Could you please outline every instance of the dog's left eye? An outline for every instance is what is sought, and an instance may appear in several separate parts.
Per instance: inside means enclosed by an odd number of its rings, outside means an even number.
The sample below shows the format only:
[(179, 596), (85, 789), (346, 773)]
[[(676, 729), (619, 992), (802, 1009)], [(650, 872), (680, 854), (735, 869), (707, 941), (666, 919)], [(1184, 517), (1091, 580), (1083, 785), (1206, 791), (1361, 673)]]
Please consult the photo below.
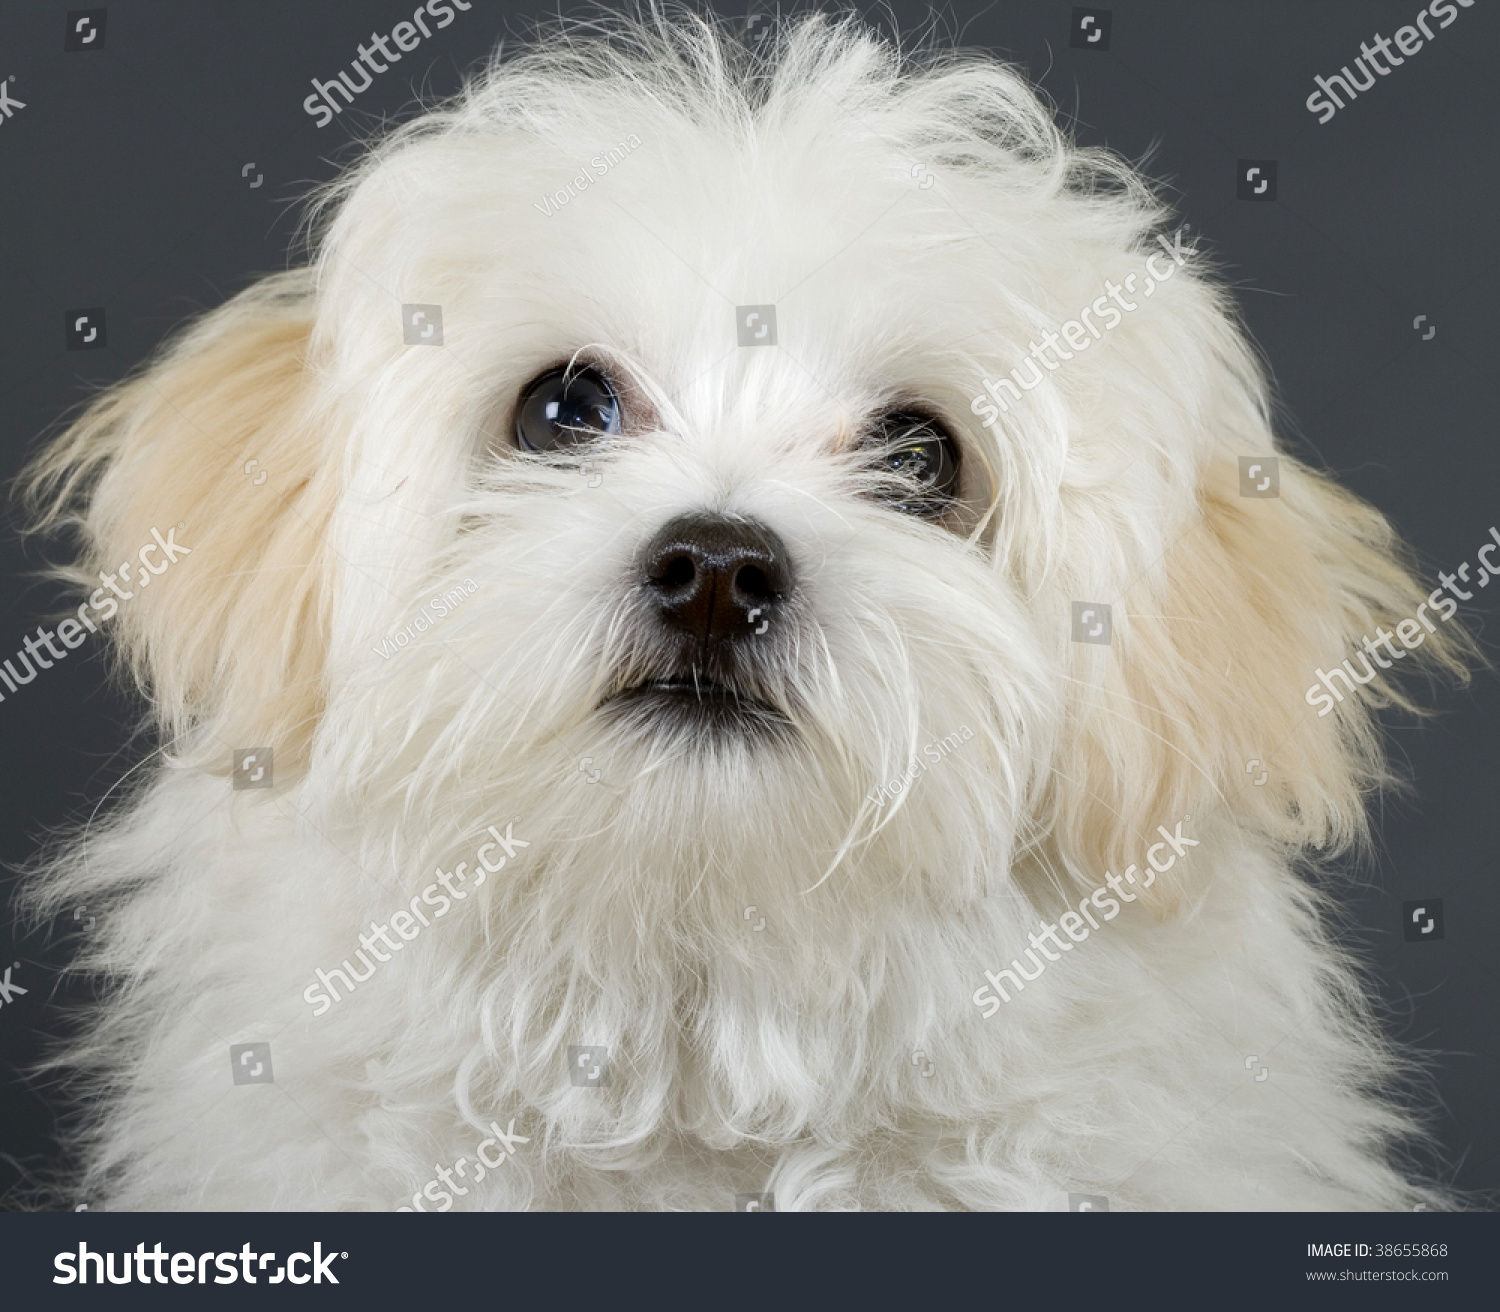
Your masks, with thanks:
[(897, 412), (881, 417), (874, 434), (864, 445), (878, 454), (872, 469), (889, 476), (876, 493), (898, 511), (932, 519), (946, 512), (956, 495), (959, 470), (958, 444), (935, 419), (918, 413)]
[(555, 368), (537, 377), (524, 390), (516, 413), (515, 436), (517, 446), (523, 451), (540, 452), (560, 450), (590, 442), (601, 436), (618, 434), (622, 428), (621, 407), (614, 388), (603, 374), (592, 368)]

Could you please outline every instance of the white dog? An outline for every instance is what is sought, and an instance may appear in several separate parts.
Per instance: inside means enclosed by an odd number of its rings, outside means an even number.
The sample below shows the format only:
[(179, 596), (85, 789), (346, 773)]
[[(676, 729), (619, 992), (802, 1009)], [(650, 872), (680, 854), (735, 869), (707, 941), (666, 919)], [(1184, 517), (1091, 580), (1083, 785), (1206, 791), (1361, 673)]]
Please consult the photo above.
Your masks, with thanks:
[[(77, 1196), (111, 1208), (731, 1209), (740, 1195), (773, 1195), (775, 1209), (1063, 1209), (1079, 1193), (1121, 1209), (1372, 1209), (1444, 1204), (1392, 1156), (1415, 1130), (1394, 1083), (1410, 1068), (1379, 1034), (1355, 971), (1325, 933), (1332, 904), (1299, 871), (1309, 853), (1358, 845), (1368, 790), (1386, 779), (1372, 707), (1404, 700), (1383, 668), (1320, 716), (1303, 693), (1324, 668), (1427, 603), (1380, 515), (1275, 448), (1263, 375), (1223, 293), (1145, 183), (1120, 159), (1070, 144), (1020, 75), (982, 56), (906, 59), (850, 22), (807, 19), (758, 48), (684, 18), (556, 34), (386, 140), (320, 200), (312, 266), (265, 280), (203, 318), (142, 374), (105, 394), (41, 457), (29, 483), (45, 521), (82, 532), (80, 618), (100, 619), (146, 690), (163, 746), (112, 818), (50, 853), (36, 905), (106, 907), (84, 964), (118, 983), (68, 1062), (92, 1074)], [(1406, 667), (1461, 668), (1464, 635), (1432, 623)], [(130, 564), (175, 525), (178, 560)]]

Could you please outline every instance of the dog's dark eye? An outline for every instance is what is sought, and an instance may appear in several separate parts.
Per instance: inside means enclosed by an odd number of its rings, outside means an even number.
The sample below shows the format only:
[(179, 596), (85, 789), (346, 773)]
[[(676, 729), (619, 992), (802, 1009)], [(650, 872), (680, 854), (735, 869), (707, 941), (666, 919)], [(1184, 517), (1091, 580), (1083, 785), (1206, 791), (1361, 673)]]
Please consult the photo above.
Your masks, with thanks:
[(956, 494), (959, 470), (959, 451), (956, 441), (931, 416), (897, 411), (881, 418), (866, 446), (877, 454), (873, 469), (890, 477), (879, 485), (876, 494), (900, 512), (931, 518), (943, 514), (950, 506)]
[(618, 434), (622, 427), (621, 407), (613, 387), (602, 374), (591, 368), (557, 368), (540, 375), (525, 388), (516, 414), (515, 433), (516, 444), (522, 451), (541, 452), (560, 450), (590, 442), (601, 436)]

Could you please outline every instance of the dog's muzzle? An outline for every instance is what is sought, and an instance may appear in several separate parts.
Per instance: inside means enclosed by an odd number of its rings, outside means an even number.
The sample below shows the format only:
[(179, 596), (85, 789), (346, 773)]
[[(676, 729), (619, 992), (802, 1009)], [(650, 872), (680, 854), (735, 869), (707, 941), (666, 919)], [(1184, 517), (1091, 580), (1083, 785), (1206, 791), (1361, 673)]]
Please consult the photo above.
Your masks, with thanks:
[(660, 713), (678, 720), (704, 721), (720, 727), (736, 723), (787, 723), (782, 711), (758, 694), (758, 652), (778, 642), (776, 628), (794, 588), (785, 545), (768, 526), (753, 520), (697, 512), (671, 520), (649, 541), (639, 560), (639, 590), (647, 617), (650, 676), (628, 682), (609, 700)]

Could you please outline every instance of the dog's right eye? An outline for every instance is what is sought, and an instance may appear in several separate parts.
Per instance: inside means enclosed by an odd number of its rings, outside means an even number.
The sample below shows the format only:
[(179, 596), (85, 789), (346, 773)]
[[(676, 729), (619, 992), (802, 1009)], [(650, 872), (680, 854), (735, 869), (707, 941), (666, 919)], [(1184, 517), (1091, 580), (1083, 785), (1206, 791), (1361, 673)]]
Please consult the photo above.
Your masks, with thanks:
[(621, 408), (614, 388), (603, 374), (593, 368), (554, 368), (536, 378), (523, 390), (515, 421), (515, 440), (519, 449), (530, 452), (563, 450), (590, 442), (601, 436), (618, 434), (622, 428)]

